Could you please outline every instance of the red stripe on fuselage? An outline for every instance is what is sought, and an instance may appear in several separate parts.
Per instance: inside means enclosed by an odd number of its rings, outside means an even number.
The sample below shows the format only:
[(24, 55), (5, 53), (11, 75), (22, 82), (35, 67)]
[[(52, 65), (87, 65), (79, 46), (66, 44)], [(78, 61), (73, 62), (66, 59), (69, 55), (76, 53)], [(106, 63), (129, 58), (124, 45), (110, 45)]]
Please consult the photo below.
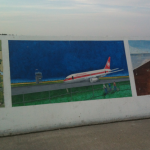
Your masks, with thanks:
[(68, 81), (72, 80), (81, 78), (91, 76), (100, 74), (105, 73), (109, 72), (108, 71), (105, 71), (96, 73), (90, 74), (88, 74), (80, 76), (75, 77), (77, 76), (73, 76), (73, 79), (71, 78), (66, 79), (63, 81)]

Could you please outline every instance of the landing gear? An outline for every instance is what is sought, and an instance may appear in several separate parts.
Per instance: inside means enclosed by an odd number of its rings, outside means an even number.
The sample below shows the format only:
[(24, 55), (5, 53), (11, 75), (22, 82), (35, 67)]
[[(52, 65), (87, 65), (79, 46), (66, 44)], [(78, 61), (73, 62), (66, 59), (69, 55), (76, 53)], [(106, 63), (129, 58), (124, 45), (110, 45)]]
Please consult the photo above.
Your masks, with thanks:
[(98, 81), (100, 79), (98, 78), (90, 78), (90, 82), (93, 83)]

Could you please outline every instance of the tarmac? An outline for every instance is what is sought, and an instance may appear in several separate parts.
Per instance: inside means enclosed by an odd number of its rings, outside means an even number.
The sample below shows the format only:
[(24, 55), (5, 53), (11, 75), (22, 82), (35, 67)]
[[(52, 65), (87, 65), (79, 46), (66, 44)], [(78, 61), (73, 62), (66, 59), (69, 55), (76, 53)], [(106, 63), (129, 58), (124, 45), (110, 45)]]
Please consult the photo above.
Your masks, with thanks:
[(25, 94), (32, 93), (41, 92), (55, 90), (62, 89), (66, 89), (76, 87), (88, 86), (101, 84), (112, 83), (115, 81), (116, 82), (129, 81), (129, 78), (119, 78), (117, 79), (111, 79), (99, 80), (98, 82), (90, 83), (89, 80), (83, 81), (84, 82), (68, 83), (58, 83), (54, 84), (38, 85), (26, 86), (12, 87), (11, 90), (12, 95), (16, 95)]
[(51, 131), (41, 132), (37, 133), (33, 133), (8, 137), (1, 137), (0, 140), (0, 150), (150, 150), (150, 119), (146, 119), (142, 120), (138, 120), (132, 121), (120, 122), (105, 124), (86, 126), (72, 128), (62, 129)]

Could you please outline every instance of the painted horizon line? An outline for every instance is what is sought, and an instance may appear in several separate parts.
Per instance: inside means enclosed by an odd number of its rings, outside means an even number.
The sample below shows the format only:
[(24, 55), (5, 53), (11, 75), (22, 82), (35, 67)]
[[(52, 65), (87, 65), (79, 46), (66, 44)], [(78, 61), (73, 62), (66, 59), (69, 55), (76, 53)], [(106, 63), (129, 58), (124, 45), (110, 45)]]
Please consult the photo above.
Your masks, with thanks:
[[(117, 77), (122, 78), (129, 78), (129, 76), (117, 76), (113, 77), (101, 77), (102, 81), (104, 79), (115, 78), (119, 78)], [(21, 83), (11, 83), (11, 85), (24, 84), (37, 83), (35, 82), (21, 82), (23, 83), (19, 82)], [(54, 81), (42, 81), (39, 83), (43, 83), (54, 82), (61, 82), (65, 80), (56, 80)]]

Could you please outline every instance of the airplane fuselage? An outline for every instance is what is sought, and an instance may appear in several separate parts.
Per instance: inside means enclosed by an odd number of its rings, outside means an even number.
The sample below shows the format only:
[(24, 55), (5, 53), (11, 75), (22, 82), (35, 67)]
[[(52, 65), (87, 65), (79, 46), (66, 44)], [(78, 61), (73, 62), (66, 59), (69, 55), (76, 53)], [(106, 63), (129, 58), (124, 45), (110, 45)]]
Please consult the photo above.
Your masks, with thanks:
[(67, 78), (63, 81), (66, 83), (70, 83), (83, 81), (89, 79), (89, 78), (102, 77), (106, 75), (108, 75), (106, 74), (112, 70), (108, 69), (99, 69), (101, 70), (97, 70), (85, 72), (80, 73), (72, 74), (66, 77)]

